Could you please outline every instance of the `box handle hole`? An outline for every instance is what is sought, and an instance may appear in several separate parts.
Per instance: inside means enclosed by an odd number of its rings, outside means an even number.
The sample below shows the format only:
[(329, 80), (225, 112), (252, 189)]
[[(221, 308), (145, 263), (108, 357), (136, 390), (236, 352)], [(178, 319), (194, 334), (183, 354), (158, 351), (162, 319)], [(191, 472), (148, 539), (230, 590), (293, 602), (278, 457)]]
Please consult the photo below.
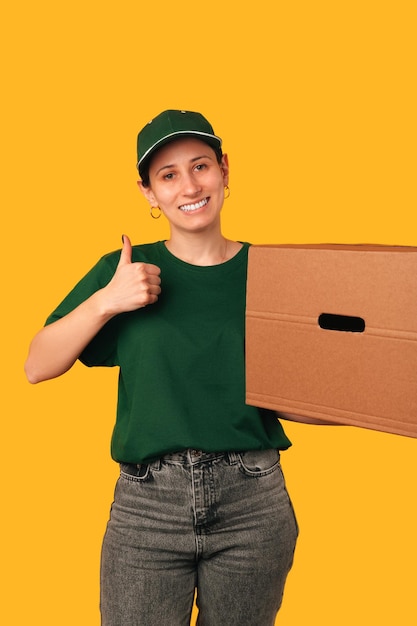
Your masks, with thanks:
[(321, 329), (345, 332), (364, 332), (365, 328), (365, 320), (361, 317), (324, 313), (319, 316), (318, 322)]

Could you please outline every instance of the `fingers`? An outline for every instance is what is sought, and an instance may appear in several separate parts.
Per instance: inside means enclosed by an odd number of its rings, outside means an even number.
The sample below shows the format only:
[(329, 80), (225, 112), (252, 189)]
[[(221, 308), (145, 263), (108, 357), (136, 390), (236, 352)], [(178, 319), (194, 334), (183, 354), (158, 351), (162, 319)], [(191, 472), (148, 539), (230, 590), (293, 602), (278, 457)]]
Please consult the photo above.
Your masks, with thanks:
[(146, 279), (148, 289), (147, 290), (148, 295), (150, 304), (156, 302), (161, 292), (160, 268), (152, 264), (144, 264), (143, 266), (146, 273), (147, 281)]
[[(122, 235), (123, 246), (121, 252), (118, 267), (126, 265), (133, 265), (132, 258), (132, 247), (130, 239), (127, 235)], [(139, 268), (143, 268), (146, 273), (149, 277), (153, 276), (158, 277), (160, 274), (160, 268), (153, 264), (141, 262), (136, 262), (135, 265)], [(160, 280), (156, 281), (150, 281), (156, 284), (160, 284)]]
[(114, 275), (107, 287), (106, 293), (109, 297), (109, 305), (112, 311), (116, 313), (131, 311), (148, 305), (156, 302), (161, 292), (160, 268), (156, 265), (144, 262), (132, 262), (132, 247), (130, 239), (127, 235), (122, 235), (123, 245), (120, 255), (119, 261)]
[(159, 276), (160, 274), (160, 268), (157, 266), (153, 264), (147, 263), (143, 263), (144, 266), (147, 273), (147, 274), (152, 275)]
[(132, 246), (129, 237), (126, 235), (122, 235), (123, 246), (122, 248), (118, 266), (130, 264), (132, 261)]

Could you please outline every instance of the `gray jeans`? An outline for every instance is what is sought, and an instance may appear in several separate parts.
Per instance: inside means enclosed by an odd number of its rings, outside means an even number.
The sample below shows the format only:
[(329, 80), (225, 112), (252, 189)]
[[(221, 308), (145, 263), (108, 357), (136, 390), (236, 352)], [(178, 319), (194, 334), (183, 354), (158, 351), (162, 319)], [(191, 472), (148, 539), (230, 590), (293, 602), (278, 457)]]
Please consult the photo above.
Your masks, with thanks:
[(278, 453), (274, 450), (233, 453), (211, 453), (190, 450), (175, 454), (170, 454), (148, 465), (122, 465), (103, 545), (101, 571), (101, 600), (102, 626), (189, 626), (195, 590), (199, 609), (198, 626), (272, 626), (281, 604), (285, 581), (292, 564), (298, 529), (291, 502), (286, 490)]

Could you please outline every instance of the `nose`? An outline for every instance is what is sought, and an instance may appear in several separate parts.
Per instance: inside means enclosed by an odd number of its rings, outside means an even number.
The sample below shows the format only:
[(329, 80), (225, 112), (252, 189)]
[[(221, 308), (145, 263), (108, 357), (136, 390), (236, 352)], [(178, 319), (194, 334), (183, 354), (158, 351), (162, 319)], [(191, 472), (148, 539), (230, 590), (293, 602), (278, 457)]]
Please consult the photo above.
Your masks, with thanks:
[(196, 195), (201, 192), (201, 185), (193, 173), (187, 173), (183, 179), (183, 191), (185, 195), (191, 196)]

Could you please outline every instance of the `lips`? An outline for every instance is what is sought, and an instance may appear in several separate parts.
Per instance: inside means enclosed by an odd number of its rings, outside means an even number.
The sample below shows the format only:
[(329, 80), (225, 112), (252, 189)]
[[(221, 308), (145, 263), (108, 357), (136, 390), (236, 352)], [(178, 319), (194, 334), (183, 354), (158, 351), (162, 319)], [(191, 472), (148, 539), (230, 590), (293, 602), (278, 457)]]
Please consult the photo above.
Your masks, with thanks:
[(207, 204), (209, 199), (208, 197), (207, 197), (196, 203), (191, 204), (181, 205), (179, 208), (181, 211), (189, 213), (197, 210), (201, 208)]

